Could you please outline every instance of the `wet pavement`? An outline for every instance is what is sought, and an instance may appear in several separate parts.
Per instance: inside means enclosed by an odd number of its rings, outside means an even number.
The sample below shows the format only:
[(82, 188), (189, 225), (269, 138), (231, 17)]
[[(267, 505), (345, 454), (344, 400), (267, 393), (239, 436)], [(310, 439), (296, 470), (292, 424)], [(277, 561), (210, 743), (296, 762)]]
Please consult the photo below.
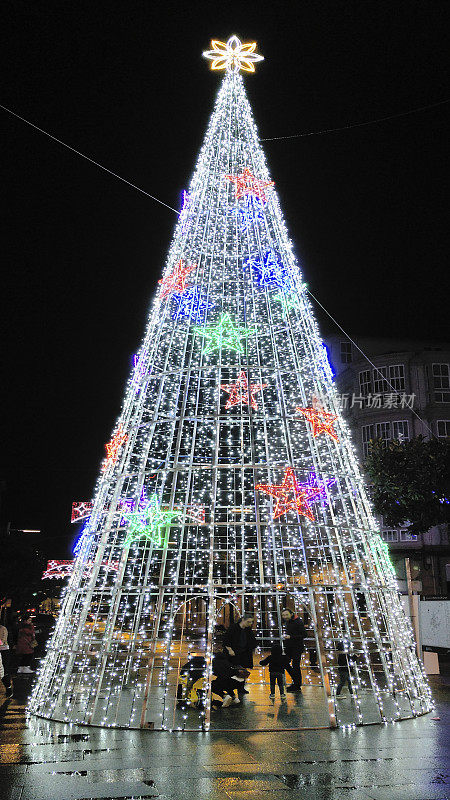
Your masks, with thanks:
[(125, 800), (240, 800), (303, 800), (351, 800), (450, 800), (450, 678), (431, 678), (437, 711), (423, 717), (394, 724), (334, 730), (254, 732), (174, 733), (79, 727), (25, 717), (27, 681), (17, 681), (17, 698), (8, 701), (0, 694), (0, 800), (84, 800), (121, 798)]

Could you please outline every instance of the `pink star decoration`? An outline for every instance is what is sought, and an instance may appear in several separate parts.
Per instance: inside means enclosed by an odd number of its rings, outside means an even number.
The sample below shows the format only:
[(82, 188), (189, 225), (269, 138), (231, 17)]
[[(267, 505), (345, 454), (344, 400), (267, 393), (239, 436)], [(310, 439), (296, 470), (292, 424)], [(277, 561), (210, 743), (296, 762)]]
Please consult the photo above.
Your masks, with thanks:
[(226, 175), (225, 179), (235, 184), (235, 195), (237, 200), (247, 195), (251, 194), (259, 198), (264, 204), (267, 200), (267, 198), (265, 190), (274, 186), (275, 185), (273, 181), (266, 181), (256, 178), (247, 166), (243, 171), (243, 172), (236, 175)]
[(258, 407), (255, 396), (259, 392), (268, 385), (266, 384), (249, 384), (245, 372), (241, 371), (240, 375), (235, 383), (227, 384), (221, 384), (221, 389), (229, 393), (229, 398), (225, 406), (225, 411), (240, 403), (245, 403), (251, 406), (256, 411)]
[(181, 258), (175, 266), (173, 272), (159, 281), (161, 288), (159, 298), (161, 300), (173, 293), (183, 294), (186, 289), (186, 281), (189, 274), (197, 268), (197, 264), (193, 264), (189, 266), (184, 266), (184, 262)]

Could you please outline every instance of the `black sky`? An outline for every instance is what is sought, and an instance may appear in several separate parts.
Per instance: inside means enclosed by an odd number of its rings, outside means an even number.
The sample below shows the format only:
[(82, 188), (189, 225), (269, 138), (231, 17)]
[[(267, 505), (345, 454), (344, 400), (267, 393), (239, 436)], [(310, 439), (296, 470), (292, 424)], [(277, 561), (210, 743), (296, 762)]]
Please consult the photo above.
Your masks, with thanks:
[[(450, 6), (446, 2), (385, 0), (349, 2), (181, 2), (77, 0), (30, 2), (2, 1), (2, 103), (176, 208), (194, 167), (220, 79), (200, 56), (212, 37), (225, 39), (234, 32), (246, 41), (255, 39), (266, 60), (245, 81), (261, 138), (333, 128), (409, 110), (450, 98), (448, 63)], [(0, 110), (2, 141), (0, 158), (4, 201), (2, 248), (3, 427), (0, 478), (8, 483), (2, 514), (16, 527), (41, 527), (49, 556), (65, 557), (74, 532), (69, 523), (71, 500), (90, 499), (103, 451), (120, 408), (125, 380), (144, 329), (150, 298), (156, 285), (175, 222), (175, 215)], [(313, 292), (346, 329), (359, 335), (448, 339), (449, 104), (388, 122), (336, 133), (263, 143), (305, 278)]]

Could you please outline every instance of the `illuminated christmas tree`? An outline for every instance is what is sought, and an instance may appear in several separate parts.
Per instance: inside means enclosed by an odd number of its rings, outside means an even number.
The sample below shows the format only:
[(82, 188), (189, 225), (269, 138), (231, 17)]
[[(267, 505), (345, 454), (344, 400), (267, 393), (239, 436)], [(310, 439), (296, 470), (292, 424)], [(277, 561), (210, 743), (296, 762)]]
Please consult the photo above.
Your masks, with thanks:
[[(332, 374), (263, 153), (240, 71), (254, 72), (255, 46), (233, 37), (226, 43), (214, 42), (205, 57), (225, 73), (196, 166), (179, 218), (144, 336), (99, 476), (54, 634), (29, 703), (32, 712), (50, 718), (98, 725), (167, 728), (219, 726), (210, 698), (211, 654), (219, 645), (220, 631), (245, 610), (255, 612), (255, 631), (262, 650), (282, 637), (281, 611), (286, 607), (308, 614), (309, 637), (302, 663), (305, 697), (316, 709), (321, 702), (329, 725), (393, 720), (430, 711), (430, 694), (399, 599), (388, 552), (377, 531), (349, 430), (339, 409)], [(268, 703), (263, 669), (253, 672), (248, 685), (254, 705)], [(343, 661), (354, 693), (354, 702), (335, 697)], [(186, 684), (182, 669), (194, 653), (201, 667), (195, 690)]]

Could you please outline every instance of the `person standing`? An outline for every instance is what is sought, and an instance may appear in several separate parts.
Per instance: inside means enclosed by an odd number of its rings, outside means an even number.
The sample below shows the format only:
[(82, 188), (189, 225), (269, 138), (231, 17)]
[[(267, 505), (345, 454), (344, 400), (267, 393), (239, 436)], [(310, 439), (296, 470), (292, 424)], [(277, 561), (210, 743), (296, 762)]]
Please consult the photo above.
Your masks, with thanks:
[[(230, 657), (230, 663), (244, 667), (248, 669), (253, 669), (253, 652), (257, 646), (257, 642), (252, 628), (254, 621), (254, 615), (250, 612), (245, 612), (241, 618), (230, 626), (224, 635), (223, 640), (224, 648), (228, 653)], [(238, 695), (241, 696), (249, 693), (245, 688), (245, 681), (238, 688)]]
[(294, 612), (289, 609), (282, 610), (282, 617), (284, 621), (286, 633), (284, 637), (284, 648), (289, 664), (286, 669), (292, 680), (292, 684), (286, 688), (286, 692), (301, 692), (302, 681), (302, 677), (300, 665), (301, 656), (304, 649), (304, 639), (306, 635), (306, 630), (302, 621)]
[(348, 643), (343, 639), (338, 641), (336, 646), (339, 681), (336, 690), (336, 696), (339, 696), (342, 690), (347, 683), (349, 691), (352, 698), (354, 694), (349, 667), (348, 655), (349, 651)]
[(2, 660), (4, 673), (2, 677), (2, 681), (6, 692), (6, 698), (11, 698), (13, 695), (13, 690), (10, 672), (10, 650), (8, 640), (8, 630), (4, 624), (0, 624), (0, 656)]
[(286, 701), (285, 684), (285, 670), (289, 668), (289, 664), (287, 656), (283, 654), (281, 645), (275, 643), (271, 648), (271, 653), (259, 662), (261, 666), (269, 665), (270, 690), (269, 699), (275, 699), (275, 687), (277, 682), (280, 692), (280, 697), (282, 701)]
[(17, 670), (17, 674), (30, 674), (34, 672), (31, 667), (34, 650), (36, 646), (35, 631), (30, 614), (25, 614), (19, 627), (17, 637), (16, 652), (20, 659), (20, 664)]

